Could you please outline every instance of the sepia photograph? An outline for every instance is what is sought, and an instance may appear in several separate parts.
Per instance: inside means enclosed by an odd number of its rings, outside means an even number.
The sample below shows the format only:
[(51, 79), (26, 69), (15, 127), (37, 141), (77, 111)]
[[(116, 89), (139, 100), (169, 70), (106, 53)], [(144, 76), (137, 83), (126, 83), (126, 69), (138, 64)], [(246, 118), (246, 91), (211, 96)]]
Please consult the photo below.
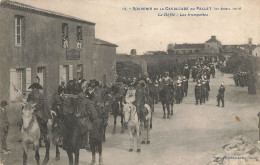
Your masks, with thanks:
[(56, 0), (0, 0), (0, 165), (260, 165), (260, 0)]

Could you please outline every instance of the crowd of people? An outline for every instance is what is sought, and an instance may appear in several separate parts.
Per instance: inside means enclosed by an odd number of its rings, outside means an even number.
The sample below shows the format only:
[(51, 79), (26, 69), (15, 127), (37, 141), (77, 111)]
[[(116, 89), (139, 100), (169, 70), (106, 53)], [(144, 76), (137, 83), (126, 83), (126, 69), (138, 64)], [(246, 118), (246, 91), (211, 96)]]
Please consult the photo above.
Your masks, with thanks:
[(252, 72), (246, 71), (248, 72), (242, 71), (238, 71), (234, 73), (234, 81), (236, 86), (244, 87), (247, 86), (248, 88), (248, 94), (253, 95), (257, 94), (256, 93), (256, 81), (254, 76)]
[[(210, 77), (215, 78), (215, 67), (213, 63), (200, 57), (192, 67), (187, 64), (186, 63), (182, 69), (182, 74), (177, 76), (177, 78), (170, 77), (169, 72), (164, 72), (163, 76), (158, 76), (154, 79), (150, 79), (149, 74), (141, 74), (135, 77), (117, 77), (117, 81), (109, 86), (102, 86), (100, 82), (94, 79), (89, 81), (82, 78), (71, 80), (66, 84), (62, 81), (54, 97), (51, 110), (44, 108), (44, 98), (42, 94), (39, 90), (43, 87), (38, 83), (34, 83), (28, 88), (32, 89), (31, 93), (28, 95), (27, 102), (32, 102), (36, 103), (35, 109), (35, 113), (41, 132), (42, 138), (45, 142), (47, 139), (47, 121), (54, 118), (54, 124), (60, 121), (64, 122), (64, 130), (61, 131), (63, 140), (62, 146), (65, 150), (69, 147), (69, 139), (71, 139), (73, 129), (71, 124), (73, 117), (77, 122), (83, 136), (83, 143), (81, 147), (92, 151), (92, 164), (95, 163), (95, 150), (98, 149), (99, 154), (102, 155), (102, 143), (105, 139), (105, 131), (110, 110), (114, 116), (122, 116), (121, 123), (123, 126), (124, 121), (122, 113), (123, 105), (127, 102), (126, 97), (128, 89), (135, 90), (135, 98), (132, 102), (136, 107), (138, 117), (140, 121), (145, 120), (147, 113), (147, 104), (154, 112), (154, 105), (160, 101), (162, 102), (164, 95), (169, 94), (168, 101), (177, 104), (181, 104), (188, 93), (190, 74), (193, 81), (198, 83), (194, 86), (195, 97), (195, 104), (200, 105), (208, 101), (210, 89)], [(224, 107), (224, 96), (225, 88), (222, 82), (217, 98), (218, 106), (220, 106), (220, 100), (222, 103), (222, 107)], [(173, 115), (173, 110), (168, 110), (168, 114), (163, 116), (163, 118), (169, 118), (170, 115)], [(4, 101), (1, 105), (3, 112), (6, 105)], [(3, 143), (3, 149), (9, 151), (6, 147), (5, 143)], [(2, 125), (6, 125), (5, 129), (8, 128), (8, 122)], [(150, 139), (148, 136), (147, 144), (150, 144)], [(149, 128), (152, 128), (152, 117)], [(114, 121), (114, 127), (116, 124), (116, 117)], [(102, 158), (101, 156), (100, 161), (102, 164)], [(166, 90), (166, 93), (161, 92)], [(169, 109), (169, 104), (167, 108)]]

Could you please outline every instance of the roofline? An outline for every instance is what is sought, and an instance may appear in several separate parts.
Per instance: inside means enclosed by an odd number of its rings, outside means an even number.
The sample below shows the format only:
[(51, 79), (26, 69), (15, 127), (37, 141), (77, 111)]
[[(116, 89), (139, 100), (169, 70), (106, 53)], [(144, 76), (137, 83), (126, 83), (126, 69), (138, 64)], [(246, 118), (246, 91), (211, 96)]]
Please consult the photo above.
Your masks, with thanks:
[[(93, 44), (98, 45), (102, 45), (114, 47), (118, 47), (118, 45), (111, 43), (108, 42), (97, 38), (95, 38), (95, 43)], [(101, 43), (98, 43), (99, 42)]]
[(47, 10), (34, 7), (29, 5), (14, 1), (6, 0), (0, 0), (0, 7), (12, 9), (17, 10), (24, 11), (28, 12), (45, 16), (52, 17), (61, 18), (69, 20), (74, 21), (91, 25), (95, 26), (95, 23), (91, 22), (78, 18), (67, 15), (60, 13)]

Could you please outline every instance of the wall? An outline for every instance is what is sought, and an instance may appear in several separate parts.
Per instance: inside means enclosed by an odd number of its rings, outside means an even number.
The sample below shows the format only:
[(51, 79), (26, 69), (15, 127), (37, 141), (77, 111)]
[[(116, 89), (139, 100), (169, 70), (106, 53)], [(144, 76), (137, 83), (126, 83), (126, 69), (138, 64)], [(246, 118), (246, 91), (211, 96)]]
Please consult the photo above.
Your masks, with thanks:
[[(0, 7), (0, 38), (5, 39), (4, 42), (0, 42), (0, 77), (1, 81), (0, 90), (0, 99), (9, 99), (9, 90), (10, 78), (9, 71), (10, 69), (31, 67), (32, 73), (32, 80), (35, 80), (37, 72), (37, 67), (46, 67), (46, 93), (45, 98), (49, 104), (51, 101), (53, 91), (56, 90), (59, 84), (59, 65), (73, 65), (73, 72), (76, 77), (76, 68), (77, 64), (84, 64), (83, 69), (84, 69), (83, 73), (85, 78), (89, 79), (93, 78), (91, 63), (94, 49), (93, 46), (95, 35), (95, 27), (88, 24), (50, 17), (40, 15), (11, 9), (4, 8)], [(69, 47), (67, 50), (76, 49), (76, 43), (77, 35), (76, 37), (77, 26), (82, 26), (83, 36), (83, 49), (79, 51), (81, 55), (80, 60), (66, 60), (66, 48), (62, 48), (62, 23), (67, 23), (69, 27)], [(15, 15), (20, 15), (24, 16), (24, 41), (21, 47), (15, 46)]]
[(219, 50), (221, 47), (221, 43), (219, 42), (205, 42), (205, 48), (204, 53), (220, 53), (220, 50)]
[(252, 55), (255, 56), (260, 57), (260, 46), (258, 46), (252, 51)]
[(116, 63), (116, 47), (103, 45), (95, 45), (95, 51), (93, 60), (94, 68), (94, 78), (103, 83), (103, 75), (106, 75), (106, 85), (109, 86), (110, 86), (110, 84), (115, 82), (116, 68), (115, 69)]

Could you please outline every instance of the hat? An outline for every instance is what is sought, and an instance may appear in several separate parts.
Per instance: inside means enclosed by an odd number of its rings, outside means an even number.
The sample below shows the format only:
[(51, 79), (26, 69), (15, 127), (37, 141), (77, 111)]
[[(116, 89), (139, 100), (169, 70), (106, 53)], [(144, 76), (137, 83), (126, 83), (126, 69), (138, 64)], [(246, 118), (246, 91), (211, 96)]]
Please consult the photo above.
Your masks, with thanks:
[(145, 86), (145, 81), (141, 80), (140, 82), (139, 80), (139, 84), (143, 87)]
[(34, 83), (30, 85), (28, 89), (33, 89), (34, 88), (39, 89), (43, 89), (43, 87), (38, 83)]
[(8, 105), (7, 101), (1, 101), (1, 107), (7, 106)]
[(221, 85), (224, 86), (224, 82), (222, 82)]

